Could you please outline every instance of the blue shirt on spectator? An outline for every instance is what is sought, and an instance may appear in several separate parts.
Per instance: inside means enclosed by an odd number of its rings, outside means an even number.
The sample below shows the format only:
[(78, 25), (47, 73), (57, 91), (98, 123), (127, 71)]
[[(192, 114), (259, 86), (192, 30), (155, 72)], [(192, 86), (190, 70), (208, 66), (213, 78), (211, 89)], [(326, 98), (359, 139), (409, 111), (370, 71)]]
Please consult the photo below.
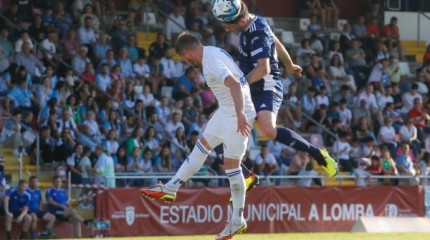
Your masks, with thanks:
[(29, 207), (31, 196), (26, 192), (20, 194), (17, 188), (13, 188), (8, 194), (9, 200), (9, 210), (12, 214), (13, 213), (17, 214), (21, 212), (23, 207)]
[(36, 212), (40, 210), (40, 203), (42, 199), (42, 194), (40, 190), (40, 189), (37, 188), (33, 190), (32, 191), (29, 187), (26, 191), (31, 197), (29, 205), (29, 210), (32, 212)]
[[(67, 192), (63, 189), (58, 189), (54, 187), (50, 187), (46, 192), (46, 199), (48, 200), (50, 199), (56, 202), (61, 205), (66, 206), (69, 198)], [(60, 208), (52, 205), (50, 204), (48, 204), (48, 208), (49, 212), (54, 213), (57, 211), (61, 211), (64, 210)]]
[(398, 156), (396, 160), (397, 170), (398, 168), (399, 173), (403, 173), (402, 169), (401, 168), (402, 166), (408, 170), (410, 171), (413, 168), (412, 161), (409, 156), (407, 156), (403, 154), (402, 154)]
[(31, 99), (33, 95), (32, 92), (27, 89), (23, 89), (17, 86), (15, 86), (8, 94), (7, 96), (12, 100), (14, 101), (15, 107), (19, 107), (17, 106), (24, 107), (30, 107), (32, 106)]
[(117, 63), (121, 68), (121, 76), (126, 77), (132, 77), (134, 76), (134, 72), (133, 69), (132, 64), (129, 58), (125, 58), (127, 59), (117, 59)]
[(178, 80), (173, 89), (173, 92), (178, 92), (180, 88), (180, 86), (184, 86), (185, 89), (189, 92), (191, 92), (193, 86), (193, 82), (185, 75), (182, 75)]
[(116, 49), (119, 49), (125, 46), (126, 45), (126, 41), (128, 38), (130, 34), (130, 32), (126, 30), (122, 31), (124, 30), (117, 29), (112, 35), (112, 39), (113, 45)]
[(111, 45), (107, 44), (97, 43), (94, 46), (94, 55), (99, 58), (102, 59), (104, 59), (106, 56), (106, 52), (111, 49), (112, 49)]

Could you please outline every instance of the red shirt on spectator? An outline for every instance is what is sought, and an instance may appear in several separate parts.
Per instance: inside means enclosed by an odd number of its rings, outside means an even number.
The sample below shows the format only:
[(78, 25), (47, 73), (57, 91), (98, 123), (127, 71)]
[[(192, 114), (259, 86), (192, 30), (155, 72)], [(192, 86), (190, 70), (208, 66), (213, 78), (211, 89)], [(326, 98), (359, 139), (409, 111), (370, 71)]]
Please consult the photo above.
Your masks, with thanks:
[(426, 52), (426, 53), (423, 57), (422, 66), (427, 66), (427, 64), (430, 60), (430, 52)]
[(382, 174), (382, 170), (381, 166), (377, 165), (370, 165), (366, 168), (366, 172), (367, 171), (374, 175), (378, 175)]
[(96, 78), (94, 74), (86, 72), (85, 72), (81, 74), (81, 78), (82, 78), (87, 81), (92, 82), (90, 83), (96, 84)]
[(410, 119), (414, 119), (414, 126), (422, 128), (426, 126), (425, 120), (423, 116), (423, 113), (427, 113), (426, 112), (424, 108), (419, 109), (413, 108), (408, 112), (408, 118)]
[(384, 32), (386, 37), (391, 38), (399, 38), (399, 30), (398, 26), (392, 24), (388, 24), (384, 26)]
[(378, 25), (376, 25), (368, 24), (366, 27), (368, 34), (372, 34), (376, 36), (377, 37), (379, 37), (381, 34), (381, 27)]

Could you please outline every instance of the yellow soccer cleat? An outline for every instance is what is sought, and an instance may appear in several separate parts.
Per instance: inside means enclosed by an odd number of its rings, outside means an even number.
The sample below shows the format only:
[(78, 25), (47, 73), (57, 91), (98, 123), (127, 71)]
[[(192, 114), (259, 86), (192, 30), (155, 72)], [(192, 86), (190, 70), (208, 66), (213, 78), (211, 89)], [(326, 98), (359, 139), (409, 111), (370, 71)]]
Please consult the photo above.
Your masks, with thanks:
[(321, 156), (320, 158), (315, 158), (315, 160), (318, 164), (320, 167), (322, 172), (327, 175), (331, 177), (333, 177), (337, 175), (338, 171), (337, 162), (330, 156), (328, 152), (325, 148), (322, 147), (318, 150), (320, 150)]

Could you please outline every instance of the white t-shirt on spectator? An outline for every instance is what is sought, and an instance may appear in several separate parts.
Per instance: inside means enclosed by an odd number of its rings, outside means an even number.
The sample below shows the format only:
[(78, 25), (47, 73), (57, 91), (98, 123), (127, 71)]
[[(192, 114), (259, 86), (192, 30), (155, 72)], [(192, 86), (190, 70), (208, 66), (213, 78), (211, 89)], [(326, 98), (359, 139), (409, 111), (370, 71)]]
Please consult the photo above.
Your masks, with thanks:
[(149, 77), (150, 71), (150, 69), (148, 65), (147, 64), (141, 65), (137, 63), (136, 62), (133, 66), (133, 71), (138, 75), (142, 76)]
[(364, 91), (362, 91), (359, 95), (357, 99), (357, 106), (359, 106), (361, 101), (361, 100), (365, 100), (367, 103), (366, 107), (369, 108), (378, 108), (378, 106), (376, 102), (376, 98), (374, 94), (368, 94)]
[(67, 165), (72, 166), (74, 167), (76, 162), (74, 161), (79, 160), (81, 159), (76, 159), (76, 153), (73, 153), (72, 155), (67, 158)]
[(96, 42), (96, 36), (95, 31), (91, 28), (80, 27), (78, 30), (78, 36), (81, 43), (87, 45), (91, 44)]
[(171, 137), (175, 136), (176, 131), (178, 128), (182, 128), (185, 129), (184, 124), (183, 126), (182, 122), (177, 122), (176, 124), (171, 121), (169, 121), (166, 125), (165, 132), (166, 130), (166, 133), (170, 134)]
[(346, 126), (348, 122), (349, 123), (350, 123), (352, 118), (352, 114), (351, 110), (350, 110), (347, 108), (343, 109), (345, 110), (340, 109), (339, 111), (340, 117), (340, 119), (342, 126)]
[[(334, 152), (339, 153), (338, 158), (339, 159), (348, 159), (350, 158), (349, 153), (351, 151), (351, 147), (349, 143), (348, 142), (344, 142), (339, 140), (335, 142), (333, 148)], [(346, 148), (346, 151), (344, 151), (343, 150)], [(341, 152), (342, 150), (343, 152)]]
[(323, 105), (329, 106), (329, 99), (327, 95), (321, 96), (323, 95), (317, 95), (316, 98), (317, 106), (320, 106), (321, 104), (325, 104)]
[(383, 137), (385, 141), (386, 142), (390, 142), (394, 143), (395, 141), (395, 137), (396, 135), (394, 127), (390, 126), (391, 127), (383, 126), (382, 126), (379, 131), (379, 135)]
[(111, 78), (110, 78), (109, 74), (104, 75), (102, 74), (98, 74), (96, 77), (96, 83), (100, 88), (105, 93), (110, 86), (112, 82)]
[(410, 139), (417, 134), (417, 129), (413, 124), (409, 129), (406, 125), (402, 125), (400, 129), (399, 130), (399, 134), (400, 134), (402, 138), (401, 140), (407, 142), (409, 142)]
[(161, 59), (161, 63), (163, 66), (163, 70), (164, 76), (169, 79), (174, 78), (175, 78), (177, 74), (176, 71), (176, 66), (175, 62), (171, 59), (166, 59), (168, 58), (164, 57)]
[(142, 100), (145, 107), (149, 106), (153, 104), (155, 99), (153, 94), (152, 93), (148, 93), (146, 96), (142, 93), (140, 94), (139, 94), (137, 98), (140, 100)]
[(387, 103), (393, 103), (394, 101), (392, 97), (392, 96), (381, 95), (378, 99), (378, 106), (382, 109), (384, 109), (385, 108)]
[(259, 154), (256, 156), (255, 163), (258, 165), (266, 164), (270, 166), (276, 165), (277, 163), (275, 158), (273, 154), (269, 152), (270, 153), (266, 153), (268, 154), (264, 156), (264, 158)]
[(413, 95), (409, 92), (407, 92), (402, 95), (402, 98), (405, 111), (408, 112), (413, 108), (413, 102), (415, 98), (419, 98), (422, 103), (422, 98), (421, 94), (417, 93), (414, 95)]
[(41, 44), (44, 50), (45, 48), (46, 52), (46, 53), (49, 59), (52, 59), (56, 52), (56, 47), (54, 43), (49, 41), (48, 39), (44, 39)]

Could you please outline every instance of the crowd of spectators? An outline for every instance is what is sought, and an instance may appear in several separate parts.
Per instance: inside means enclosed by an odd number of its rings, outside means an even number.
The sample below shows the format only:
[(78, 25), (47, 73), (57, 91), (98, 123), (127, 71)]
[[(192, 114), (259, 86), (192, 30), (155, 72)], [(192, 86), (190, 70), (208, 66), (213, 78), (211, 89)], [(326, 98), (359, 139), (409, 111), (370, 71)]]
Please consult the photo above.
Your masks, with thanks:
[[(165, 21), (165, 29), (149, 47), (148, 52), (138, 46), (137, 29), (142, 26), (142, 18), (147, 6), (145, 1), (133, 0), (129, 2), (127, 14), (118, 18), (113, 2), (76, 0), (68, 1), (15, 1), (2, 13), (10, 20), (1, 22), (0, 39), (0, 94), (4, 99), (4, 109), (14, 115), (15, 121), (6, 123), (2, 132), (2, 141), (13, 146), (15, 155), (26, 154), (35, 159), (35, 134), (30, 129), (36, 130), (40, 137), (41, 160), (45, 167), (64, 167), (72, 173), (74, 183), (102, 183), (111, 186), (137, 186), (153, 184), (154, 180), (130, 180), (115, 182), (111, 177), (116, 174), (166, 174), (176, 171), (193, 147), (205, 126), (210, 113), (217, 107), (215, 97), (207, 87), (199, 70), (173, 60), (172, 42), (184, 28), (197, 35), (204, 44), (223, 47), (237, 60), (239, 49), (239, 34), (226, 33), (210, 12), (210, 1), (151, 1), (150, 9), (157, 7), (169, 14), (167, 20), (156, 14), (157, 21)], [(304, 77), (299, 79), (291, 76), (280, 65), (284, 88), (284, 101), (278, 122), (300, 132), (321, 134), (325, 143), (340, 162), (341, 171), (361, 172), (355, 169), (376, 168), (369, 159), (378, 158), (380, 169), (371, 174), (427, 174), (428, 159), (421, 161), (423, 152), (430, 152), (430, 140), (426, 134), (428, 98), (428, 85), (430, 81), (430, 57), (427, 53), (423, 66), (411, 83), (401, 72), (398, 58), (402, 58), (397, 19), (393, 18), (388, 25), (383, 25), (378, 4), (374, 3), (366, 16), (344, 25), (339, 39), (330, 38), (330, 34), (337, 25), (339, 10), (334, 1), (318, 1), (308, 1), (311, 23), (308, 29), (309, 38), (302, 39), (300, 49), (291, 53), (295, 62), (304, 68)], [(296, 153), (291, 149), (276, 142), (268, 142), (256, 157), (248, 153), (243, 161), (250, 169), (261, 175), (314, 175), (308, 154)], [(224, 174), (221, 159), (213, 153), (202, 169), (201, 174)], [(301, 114), (307, 114), (340, 137), (334, 138), (312, 122), (306, 120)], [(319, 180), (311, 181), (302, 180), (299, 185), (322, 184)], [(256, 2), (251, 0), (251, 7), (255, 10)]]

